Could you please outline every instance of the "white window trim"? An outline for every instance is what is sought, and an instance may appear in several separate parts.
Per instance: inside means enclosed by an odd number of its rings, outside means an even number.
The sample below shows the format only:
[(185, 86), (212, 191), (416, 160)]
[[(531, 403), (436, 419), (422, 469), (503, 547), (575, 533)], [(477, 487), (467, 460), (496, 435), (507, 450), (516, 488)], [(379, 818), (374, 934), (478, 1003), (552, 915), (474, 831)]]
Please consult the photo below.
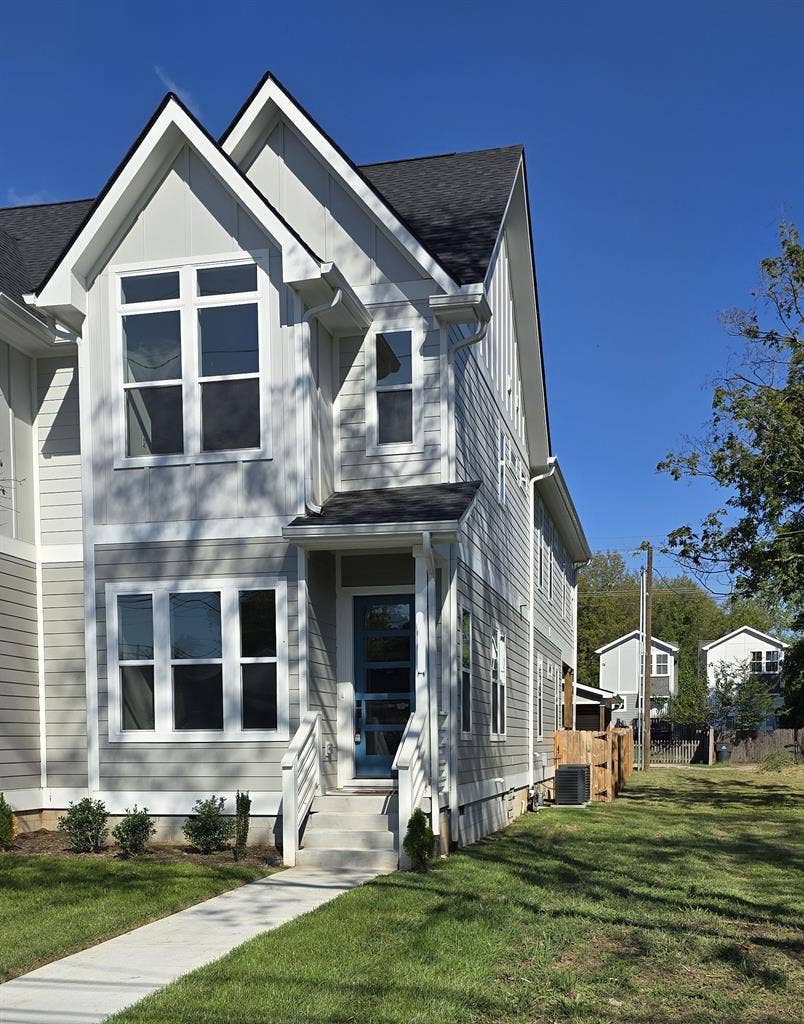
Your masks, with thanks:
[[(492, 742), (504, 742), (507, 738), (508, 713), (507, 704), (508, 691), (507, 680), (507, 653), (506, 636), (496, 625), (492, 632), (491, 664), (495, 655), (495, 644), (496, 646), (497, 668), (498, 677), (496, 684), (490, 671), (490, 681), (491, 687), (497, 686), (502, 689), (503, 701), (504, 730), (501, 732), (495, 731), (495, 726), (499, 723), (491, 719), (490, 726), (490, 738)], [(499, 720), (499, 696), (498, 692), (498, 722)], [(493, 707), (491, 698), (489, 707)]]
[[(670, 676), (670, 659), (669, 654), (662, 652), (653, 652), (652, 674), (655, 676)], [(662, 657), (666, 659), (666, 671), (659, 671), (659, 659)]]
[[(365, 366), (366, 455), (388, 455), (424, 453), (423, 366), (423, 349), (429, 324), (420, 317), (408, 319), (375, 321), (364, 339)], [(376, 334), (409, 331), (411, 335), (412, 421), (412, 441), (384, 444), (378, 443), (378, 420), (376, 350)]]
[(496, 447), (497, 459), (497, 495), (498, 503), (504, 508), (507, 503), (507, 464), (510, 448), (507, 434), (502, 424), (498, 422), (497, 443)]
[[(108, 720), (108, 736), (111, 743), (235, 742), (284, 741), (289, 740), (289, 683), (288, 660), (287, 581), (283, 576), (268, 576), (256, 578), (189, 579), (148, 581), (138, 580), (106, 585)], [(170, 651), (169, 594), (177, 592), (219, 592), (221, 596), (221, 625), (223, 680), (224, 730), (173, 730), (172, 677)], [(242, 702), (241, 663), (271, 659), (241, 659), (238, 599), (237, 593), (248, 590), (273, 590), (276, 595), (277, 728), (272, 730), (242, 730)], [(154, 623), (154, 695), (155, 729), (123, 731), (122, 726), (122, 706), (119, 665), (118, 595), (152, 595)]]
[[(108, 296), (110, 316), (113, 448), (115, 469), (218, 462), (262, 461), (272, 459), (271, 392), (273, 346), (270, 339), (279, 337), (277, 299), (270, 282), (268, 250), (260, 250), (253, 253), (232, 253), (213, 256), (141, 262), (116, 266), (109, 275)], [(198, 317), (194, 315), (198, 309), (216, 306), (255, 304), (258, 309), (259, 392), (261, 447), (207, 452), (201, 450), (201, 385), (199, 377)], [(160, 455), (131, 456), (127, 455), (125, 390), (129, 389), (125, 381), (122, 328), (122, 315), (153, 312), (172, 311), (179, 309), (181, 320), (182, 399), (184, 452)], [(257, 264), (257, 291), (211, 296), (197, 296), (195, 270), (248, 264)], [(121, 278), (132, 276), (145, 276), (173, 271), (180, 273), (179, 299), (127, 304), (122, 302)], [(232, 374), (219, 379), (253, 378), (255, 374)]]
[[(473, 714), (474, 665), (474, 653), (473, 649), (474, 633), (473, 617), (471, 608), (466, 606), (459, 606), (458, 615), (460, 647), (459, 658), (460, 686), (460, 703), (459, 707), (460, 723), (460, 734), (463, 739), (472, 736)], [(469, 677), (469, 730), (464, 730), (463, 725), (464, 675), (465, 670), (463, 662), (463, 617), (465, 613), (469, 616), (469, 665), (468, 669)]]

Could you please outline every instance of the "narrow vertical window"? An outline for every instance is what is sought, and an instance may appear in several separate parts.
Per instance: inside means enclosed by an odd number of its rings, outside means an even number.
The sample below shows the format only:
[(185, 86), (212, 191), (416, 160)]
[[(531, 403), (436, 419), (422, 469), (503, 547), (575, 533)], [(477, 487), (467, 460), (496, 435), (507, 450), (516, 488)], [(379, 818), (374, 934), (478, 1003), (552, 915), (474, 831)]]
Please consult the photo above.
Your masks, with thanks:
[(275, 592), (269, 590), (240, 592), (239, 599), (241, 687), (242, 691), (242, 726), (243, 730), (256, 729), (276, 729), (278, 704), (277, 677), (276, 608)]
[(153, 600), (150, 594), (120, 595), (117, 600), (118, 634), (118, 661), (120, 677), (121, 707), (121, 727), (123, 731), (146, 731), (155, 729), (153, 613)]
[(547, 564), (548, 584), (548, 601), (553, 602), (553, 578), (554, 574), (553, 559), (553, 526), (550, 522), (548, 532)]
[(498, 500), (501, 505), (505, 505), (506, 501), (506, 462), (507, 440), (504, 430), (500, 429), (498, 435)]
[(544, 535), (544, 515), (542, 506), (539, 500), (535, 507), (535, 515), (538, 528), (538, 587), (541, 592), (544, 588), (544, 559), (543, 555)]
[(412, 331), (396, 331), (377, 333), (375, 338), (377, 441), (379, 445), (410, 443), (413, 439), (413, 387), (412, 364)]
[(471, 730), (472, 651), (472, 621), (471, 612), (467, 609), (463, 609), (461, 617), (461, 731), (468, 734)]
[(220, 592), (181, 592), (169, 594), (174, 726), (175, 730), (223, 730), (223, 670), (221, 628), (221, 607)]
[(544, 708), (543, 704), (544, 694), (544, 666), (542, 657), (539, 654), (537, 664), (536, 712), (537, 719), (536, 728), (537, 736), (537, 740), (543, 740), (544, 732)]
[(558, 665), (553, 665), (554, 686), (555, 708), (554, 718), (556, 731), (562, 728), (563, 712), (563, 682), (560, 669)]
[(507, 674), (505, 637), (495, 628), (492, 635), (491, 664), (491, 735), (498, 737), (504, 736), (506, 728), (506, 681)]

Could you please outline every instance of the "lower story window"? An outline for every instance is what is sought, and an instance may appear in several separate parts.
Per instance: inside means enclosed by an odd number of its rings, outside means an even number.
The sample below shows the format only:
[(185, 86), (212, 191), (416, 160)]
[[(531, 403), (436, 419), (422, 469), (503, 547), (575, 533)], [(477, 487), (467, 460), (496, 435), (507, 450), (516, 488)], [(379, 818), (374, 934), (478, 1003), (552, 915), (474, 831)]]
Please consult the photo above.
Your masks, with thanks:
[(472, 678), (472, 618), (470, 609), (462, 609), (461, 616), (461, 731), (466, 734), (471, 733), (471, 721), (472, 715), (471, 700)]
[(504, 737), (506, 730), (506, 705), (507, 673), (506, 640), (499, 630), (495, 628), (492, 635), (491, 666), (491, 736), (500, 738)]
[(184, 581), (146, 585), (110, 587), (107, 594), (107, 621), (109, 625), (109, 675), (110, 737), (117, 740), (254, 738), (263, 733), (277, 739), (287, 734), (287, 656), (286, 581), (263, 579), (192, 583)]

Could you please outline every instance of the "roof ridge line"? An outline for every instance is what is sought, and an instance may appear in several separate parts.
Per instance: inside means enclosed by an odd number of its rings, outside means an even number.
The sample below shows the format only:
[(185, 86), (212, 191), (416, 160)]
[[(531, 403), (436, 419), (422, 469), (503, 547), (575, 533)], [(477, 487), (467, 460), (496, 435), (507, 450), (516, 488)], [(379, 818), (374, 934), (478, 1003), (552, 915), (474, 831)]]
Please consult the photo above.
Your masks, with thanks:
[(458, 156), (470, 156), (485, 153), (499, 152), (516, 149), (524, 151), (524, 143), (513, 143), (505, 146), (487, 147), (471, 150), (457, 150), (448, 152), (429, 154), (389, 160), (374, 161), (357, 165), (361, 168), (392, 165), (390, 164), (406, 163), (434, 159), (440, 159)]
[(10, 210), (32, 209), (53, 206), (61, 206), (87, 202), (94, 202), (96, 197), (88, 197), (85, 198), (38, 203), (30, 203), (13, 205), (0, 207), (0, 212), (6, 212)]

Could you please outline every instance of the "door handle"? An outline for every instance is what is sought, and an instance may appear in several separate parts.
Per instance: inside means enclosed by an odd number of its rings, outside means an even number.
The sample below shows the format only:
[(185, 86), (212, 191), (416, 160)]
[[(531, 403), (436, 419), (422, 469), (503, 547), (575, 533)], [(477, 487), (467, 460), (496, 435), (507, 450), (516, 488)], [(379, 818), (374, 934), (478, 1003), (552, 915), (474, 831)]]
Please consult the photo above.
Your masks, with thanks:
[(358, 700), (356, 703), (355, 712), (355, 722), (354, 741), (355, 745), (359, 745), (362, 737), (362, 731), (361, 727), (363, 707), (362, 705), (362, 701)]

